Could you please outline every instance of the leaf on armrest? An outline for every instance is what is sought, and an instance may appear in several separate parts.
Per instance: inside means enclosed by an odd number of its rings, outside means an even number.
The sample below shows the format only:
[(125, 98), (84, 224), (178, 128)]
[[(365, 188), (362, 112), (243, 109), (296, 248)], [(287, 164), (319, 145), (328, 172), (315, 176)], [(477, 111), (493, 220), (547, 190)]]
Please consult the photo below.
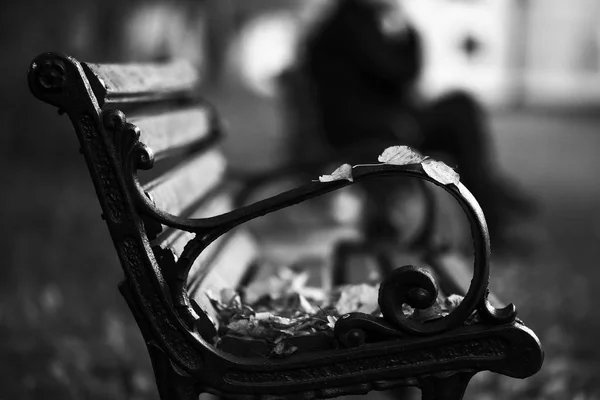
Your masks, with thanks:
[(344, 180), (353, 181), (352, 170), (352, 166), (349, 164), (343, 164), (334, 171), (329, 175), (323, 175), (319, 177), (319, 182), (330, 182), (340, 180)]
[(445, 185), (453, 184), (458, 185), (460, 178), (459, 174), (450, 167), (443, 162), (430, 159), (426, 159), (421, 164), (423, 168), (427, 175), (436, 181)]
[(407, 146), (393, 146), (385, 149), (383, 153), (378, 157), (378, 161), (385, 164), (396, 165), (400, 165), (417, 164), (422, 162), (428, 157), (424, 157), (418, 153)]

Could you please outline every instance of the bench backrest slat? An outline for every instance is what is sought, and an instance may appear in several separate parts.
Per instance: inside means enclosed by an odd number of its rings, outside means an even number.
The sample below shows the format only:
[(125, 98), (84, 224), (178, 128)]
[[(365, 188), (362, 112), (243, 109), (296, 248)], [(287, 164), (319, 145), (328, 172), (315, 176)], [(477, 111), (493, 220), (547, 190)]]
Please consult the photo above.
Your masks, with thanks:
[(165, 112), (158, 112), (149, 109), (140, 115), (129, 116), (128, 121), (139, 127), (141, 131), (140, 140), (152, 149), (157, 161), (198, 146), (208, 141), (216, 134), (211, 110), (201, 104), (195, 106), (169, 110)]
[[(208, 315), (214, 316), (214, 310), (207, 297), (207, 290), (218, 296), (221, 288), (237, 288), (249, 271), (249, 267), (258, 257), (257, 246), (254, 239), (247, 230), (237, 229), (227, 235), (221, 237), (207, 248), (198, 258), (190, 271), (188, 282), (188, 293)], [(207, 261), (210, 261), (210, 269), (205, 268)]]
[(168, 99), (179, 100), (189, 94), (190, 88), (194, 88), (199, 83), (199, 74), (192, 64), (184, 61), (175, 62), (148, 64), (104, 64), (82, 63), (101, 107), (112, 104), (159, 101)]
[(211, 149), (197, 154), (192, 158), (180, 164), (173, 169), (147, 184), (144, 188), (158, 208), (174, 215), (182, 215), (192, 206), (201, 200), (224, 179), (226, 164), (224, 156), (216, 149)]

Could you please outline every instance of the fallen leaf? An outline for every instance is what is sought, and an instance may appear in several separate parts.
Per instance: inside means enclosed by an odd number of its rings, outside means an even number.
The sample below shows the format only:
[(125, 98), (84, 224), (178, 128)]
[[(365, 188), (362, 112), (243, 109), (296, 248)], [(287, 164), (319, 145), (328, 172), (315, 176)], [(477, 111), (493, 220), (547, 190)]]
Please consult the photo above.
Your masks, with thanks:
[(306, 298), (306, 297), (300, 294), (298, 294), (298, 295), (300, 306), (303, 312), (310, 314), (314, 314), (316, 311), (315, 309)]
[(386, 164), (395, 165), (401, 165), (416, 164), (420, 163), (426, 159), (426, 157), (424, 157), (407, 146), (393, 146), (385, 149), (383, 153), (378, 157), (378, 161)]
[(272, 324), (281, 327), (286, 327), (290, 326), (293, 322), (290, 318), (283, 317), (275, 315), (271, 315), (269, 319)]
[(258, 323), (258, 321), (253, 318), (248, 319), (240, 319), (231, 323), (227, 325), (227, 329), (241, 336), (245, 336), (259, 338), (266, 336), (266, 328)]
[(337, 323), (337, 318), (334, 316), (328, 315), (327, 318), (327, 325), (333, 330), (335, 327), (336, 321)]
[(460, 304), (464, 298), (463, 296), (455, 294), (451, 294), (453, 295), (448, 296), (445, 301), (444, 304), (448, 312), (449, 311), (450, 312), (457, 308)]
[(426, 174), (433, 179), (438, 182), (445, 185), (453, 184), (458, 185), (460, 178), (459, 174), (450, 167), (443, 162), (430, 159), (426, 159), (421, 164)]
[(352, 170), (352, 166), (349, 164), (343, 164), (334, 171), (329, 175), (323, 175), (319, 177), (319, 182), (330, 182), (340, 180), (348, 180), (353, 182)]
[(341, 315), (356, 311), (370, 314), (378, 309), (378, 286), (375, 286), (367, 284), (359, 284), (357, 285), (348, 285), (342, 290), (339, 298), (335, 305), (337, 312)]
[(267, 320), (273, 316), (274, 315), (270, 312), (258, 312), (255, 314), (255, 318), (259, 321), (263, 321)]
[(441, 318), (446, 316), (449, 314), (444, 305), (439, 298), (434, 304), (428, 308), (424, 309), (415, 309), (413, 313), (410, 318), (420, 322), (424, 322)]
[(292, 354), (297, 351), (298, 347), (291, 345), (284, 341), (279, 341), (272, 350), (271, 352), (271, 356), (274, 357), (283, 357), (288, 356)]

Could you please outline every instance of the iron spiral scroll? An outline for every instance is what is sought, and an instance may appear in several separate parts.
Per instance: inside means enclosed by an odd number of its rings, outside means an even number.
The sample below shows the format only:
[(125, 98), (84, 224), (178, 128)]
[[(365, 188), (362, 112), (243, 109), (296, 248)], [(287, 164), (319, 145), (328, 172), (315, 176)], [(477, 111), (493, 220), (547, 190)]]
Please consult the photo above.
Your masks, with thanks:
[(432, 275), (426, 270), (410, 265), (403, 266), (392, 271), (381, 283), (378, 300), (383, 318), (376, 318), (360, 313), (351, 313), (343, 316), (335, 326), (336, 337), (345, 347), (353, 347), (363, 344), (369, 337), (420, 336), (428, 336), (446, 332), (464, 325), (476, 313), (484, 323), (495, 324), (503, 324), (515, 321), (517, 312), (515, 307), (512, 303), (503, 308), (495, 308), (488, 300), (489, 265), (490, 257), (490, 240), (487, 225), (481, 208), (475, 198), (462, 183), (450, 184), (443, 184), (427, 175), (419, 163), (399, 167), (399, 174), (413, 176), (430, 181), (450, 193), (459, 204), (469, 220), (474, 250), (473, 276), (469, 289), (459, 305), (447, 315), (425, 321), (419, 321), (406, 316), (402, 306), (407, 305), (416, 310), (424, 310), (435, 305), (438, 297), (438, 288)]
[(468, 291), (460, 304), (447, 315), (427, 322), (420, 322), (405, 317), (401, 307), (406, 304), (416, 309), (426, 309), (434, 304), (437, 298), (437, 286), (432, 276), (424, 270), (413, 266), (404, 266), (396, 269), (381, 282), (378, 301), (384, 318), (378, 318), (359, 313), (351, 313), (338, 320), (335, 327), (335, 334), (343, 346), (353, 347), (362, 343), (370, 335), (378, 337), (427, 336), (449, 331), (464, 325), (474, 312), (478, 313), (482, 320), (492, 324), (512, 323), (516, 317), (516, 307), (512, 304), (499, 309), (492, 306), (488, 300), (490, 241), (486, 222), (481, 208), (474, 197), (462, 183), (444, 184), (430, 177), (419, 163), (403, 165), (376, 164), (353, 167), (353, 180), (336, 180), (329, 182), (314, 181), (283, 193), (215, 217), (199, 219), (184, 218), (170, 214), (158, 208), (144, 191), (137, 177), (137, 169), (150, 169), (153, 165), (152, 150), (139, 141), (139, 131), (134, 125), (127, 123), (123, 114), (113, 110), (103, 121), (115, 131), (127, 132), (122, 137), (125, 174), (140, 212), (161, 224), (197, 234), (187, 245), (177, 262), (178, 287), (173, 289), (174, 300), (186, 314), (186, 320), (198, 318), (198, 314), (190, 304), (185, 285), (189, 271), (194, 261), (209, 244), (235, 227), (253, 219), (344, 187), (366, 179), (383, 176), (407, 176), (429, 181), (447, 191), (460, 205), (469, 220), (474, 250), (473, 277)]

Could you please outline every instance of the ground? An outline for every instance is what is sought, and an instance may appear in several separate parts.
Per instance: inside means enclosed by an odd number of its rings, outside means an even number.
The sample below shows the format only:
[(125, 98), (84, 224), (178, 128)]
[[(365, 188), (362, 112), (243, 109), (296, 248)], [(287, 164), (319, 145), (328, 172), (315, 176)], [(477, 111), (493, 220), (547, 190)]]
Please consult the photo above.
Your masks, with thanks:
[[(83, 162), (50, 167), (33, 159), (13, 161), (0, 166), (3, 192), (1, 252), (4, 256), (0, 312), (0, 373), (3, 377), (0, 399), (157, 399), (148, 357), (134, 321), (116, 287), (122, 275)], [(536, 195), (542, 206), (536, 236), (537, 249), (527, 257), (500, 257), (494, 260), (491, 281), (492, 288), (504, 298), (516, 304), (521, 318), (538, 334), (544, 346), (546, 357), (543, 369), (537, 376), (524, 381), (497, 377), (491, 374), (479, 374), (467, 392), (466, 399), (532, 399), (581, 400), (600, 399), (600, 385), (596, 371), (600, 371), (600, 349), (596, 341), (600, 333), (600, 309), (595, 307), (594, 294), (600, 282), (600, 271), (595, 265), (600, 258), (600, 181), (597, 176), (600, 162), (597, 152), (600, 148), (599, 119), (584, 115), (535, 112), (519, 113), (504, 112), (493, 117), (494, 144), (502, 167)], [(242, 163), (251, 166), (253, 154), (278, 151), (269, 147), (270, 140), (253, 139), (254, 147), (240, 145), (240, 137), (233, 137), (244, 150), (235, 154), (245, 154)]]

